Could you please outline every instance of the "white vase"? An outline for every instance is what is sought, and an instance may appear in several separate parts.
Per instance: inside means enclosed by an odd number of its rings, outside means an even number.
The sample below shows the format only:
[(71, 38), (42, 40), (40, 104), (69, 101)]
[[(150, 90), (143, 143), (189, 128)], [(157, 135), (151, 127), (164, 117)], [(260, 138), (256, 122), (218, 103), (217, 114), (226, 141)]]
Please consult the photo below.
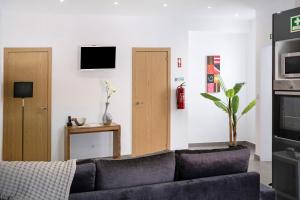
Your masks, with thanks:
[(106, 111), (108, 111), (109, 104), (110, 103), (106, 102), (105, 112), (104, 113), (102, 119), (103, 124), (106, 125), (110, 125), (112, 122), (112, 115)]

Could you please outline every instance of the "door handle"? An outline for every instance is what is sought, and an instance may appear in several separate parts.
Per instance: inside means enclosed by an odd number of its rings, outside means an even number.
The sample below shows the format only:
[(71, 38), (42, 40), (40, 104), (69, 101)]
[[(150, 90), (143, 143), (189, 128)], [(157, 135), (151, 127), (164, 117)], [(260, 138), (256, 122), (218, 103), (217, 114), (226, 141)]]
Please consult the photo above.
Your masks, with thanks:
[(136, 105), (143, 105), (143, 102), (136, 102)]
[(47, 107), (42, 107), (44, 106), (40, 107), (40, 109), (46, 111), (47, 109)]

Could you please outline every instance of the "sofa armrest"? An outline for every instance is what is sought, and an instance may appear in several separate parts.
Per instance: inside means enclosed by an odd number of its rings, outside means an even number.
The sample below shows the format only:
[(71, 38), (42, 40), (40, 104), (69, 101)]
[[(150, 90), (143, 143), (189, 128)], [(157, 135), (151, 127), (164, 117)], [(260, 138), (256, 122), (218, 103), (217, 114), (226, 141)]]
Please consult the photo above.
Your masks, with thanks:
[(260, 178), (258, 173), (251, 172), (249, 173), (236, 174), (219, 176), (197, 179), (182, 181), (158, 184), (148, 185), (128, 188), (111, 190), (106, 190), (89, 192), (83, 193), (71, 194), (69, 200), (83, 200), (87, 199), (92, 200), (119, 200), (123, 199), (130, 200), (180, 200), (241, 200), (259, 200)]
[(274, 200), (276, 199), (275, 195), (276, 197), (275, 191), (274, 189), (269, 187), (262, 184), (260, 184), (260, 200)]

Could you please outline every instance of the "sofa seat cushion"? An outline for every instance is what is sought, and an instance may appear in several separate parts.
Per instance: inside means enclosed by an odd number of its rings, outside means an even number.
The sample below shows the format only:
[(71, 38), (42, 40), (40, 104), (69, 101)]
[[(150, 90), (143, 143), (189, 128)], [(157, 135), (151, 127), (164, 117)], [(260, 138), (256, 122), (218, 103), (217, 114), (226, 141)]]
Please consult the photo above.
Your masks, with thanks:
[(231, 174), (238, 173), (242, 173), (247, 172), (250, 154), (250, 149), (243, 147), (239, 147), (237, 148), (230, 148), (223, 150), (214, 150), (208, 151), (194, 150), (188, 150), (178, 151), (176, 155), (176, 180), (183, 180), (214, 176)]
[(75, 173), (71, 187), (70, 192), (71, 193), (77, 193), (93, 191), (95, 190), (95, 185), (96, 169), (96, 165), (93, 163), (84, 163), (82, 164), (77, 164)]
[(259, 200), (259, 174), (252, 172), (250, 173), (237, 174), (229, 175), (212, 177), (190, 180), (181, 181), (157, 184), (141, 186), (110, 190), (103, 190), (91, 192), (71, 194), (69, 200)]
[(153, 155), (128, 159), (114, 160), (105, 160), (103, 159), (96, 161), (97, 172), (96, 183), (96, 190), (102, 190), (115, 189), (151, 184), (169, 182), (174, 181), (175, 171), (175, 156), (174, 152), (169, 152)]

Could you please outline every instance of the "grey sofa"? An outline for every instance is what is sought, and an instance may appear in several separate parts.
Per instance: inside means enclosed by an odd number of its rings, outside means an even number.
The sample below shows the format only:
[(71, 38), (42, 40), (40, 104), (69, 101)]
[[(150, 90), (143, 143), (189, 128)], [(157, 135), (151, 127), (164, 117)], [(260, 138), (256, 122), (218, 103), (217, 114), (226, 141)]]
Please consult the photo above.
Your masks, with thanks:
[(234, 148), (211, 150), (183, 150), (172, 152), (168, 152), (136, 158), (118, 160), (100, 159), (91, 159), (78, 161), (76, 170), (70, 193), (69, 200), (199, 200), (275, 200), (275, 192), (271, 189), (260, 184), (260, 178), (258, 173), (254, 172), (247, 172), (250, 152), (247, 148), (240, 146)]

